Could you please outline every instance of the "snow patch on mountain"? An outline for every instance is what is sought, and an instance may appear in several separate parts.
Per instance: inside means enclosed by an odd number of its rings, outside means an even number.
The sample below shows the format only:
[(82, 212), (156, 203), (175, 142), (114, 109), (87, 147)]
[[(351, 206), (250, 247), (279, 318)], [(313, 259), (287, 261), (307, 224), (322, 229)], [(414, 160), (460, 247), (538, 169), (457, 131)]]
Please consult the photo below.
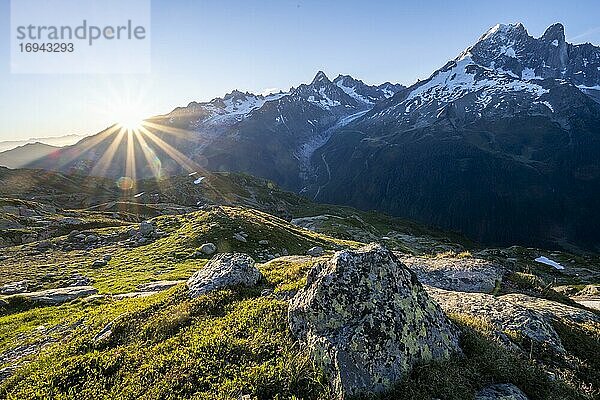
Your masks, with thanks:
[(535, 72), (536, 71), (532, 68), (524, 68), (523, 72), (522, 70), (521, 78), (524, 80), (539, 80), (544, 79), (536, 75)]
[[(356, 86), (346, 86), (344, 77), (340, 79), (335, 84), (347, 94), (351, 97), (360, 102), (363, 103), (370, 105), (374, 104), (374, 102), (373, 102), (367, 98), (359, 94), (356, 90)], [(392, 91), (387, 90), (386, 96), (387, 97), (387, 93), (389, 93)]]
[(289, 94), (290, 93), (278, 93), (276, 94), (272, 94), (265, 96), (258, 96), (251, 94), (238, 99), (231, 97), (224, 100), (225, 107), (224, 110), (226, 114), (237, 115), (246, 115), (254, 110), (262, 107), (267, 102), (277, 100)]
[(566, 269), (560, 264), (559, 263), (544, 256), (540, 256), (533, 261), (537, 261), (536, 262), (551, 266), (554, 268), (558, 270), (562, 270)]
[[(413, 102), (417, 108), (435, 101), (442, 103), (452, 102), (471, 92), (484, 91), (481, 95), (486, 96), (498, 91), (527, 91), (538, 97), (550, 91), (539, 85), (514, 79), (513, 74), (503, 74), (480, 66), (474, 63), (469, 56), (457, 61), (453, 67), (439, 71), (427, 82), (411, 92), (403, 103), (407, 106), (406, 113), (411, 110), (410, 106)], [(479, 70), (483, 70), (488, 73), (476, 79)]]
[(315, 98), (315, 96), (309, 96), (308, 101), (319, 106), (324, 109), (328, 110), (334, 107), (341, 105), (339, 101), (331, 99), (325, 92), (326, 87), (320, 87), (319, 90), (319, 98)]

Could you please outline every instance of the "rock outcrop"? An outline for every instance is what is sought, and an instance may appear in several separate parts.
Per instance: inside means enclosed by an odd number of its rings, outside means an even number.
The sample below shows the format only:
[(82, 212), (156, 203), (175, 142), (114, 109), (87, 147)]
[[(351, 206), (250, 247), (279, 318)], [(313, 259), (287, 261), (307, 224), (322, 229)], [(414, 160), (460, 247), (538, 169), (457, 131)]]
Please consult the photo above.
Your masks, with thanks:
[(29, 285), (27, 281), (24, 280), (22, 281), (8, 283), (4, 285), (0, 288), (0, 294), (5, 295), (9, 295), (21, 293), (26, 292), (28, 289)]
[(14, 295), (12, 296), (21, 296), (34, 302), (36, 302), (51, 305), (58, 305), (78, 298), (85, 297), (97, 294), (98, 290), (91, 286), (71, 286), (73, 287), (68, 287), (32, 292), (23, 293)]
[(497, 297), (481, 293), (464, 293), (448, 291), (436, 288), (427, 287), (427, 291), (440, 305), (446, 313), (464, 314), (484, 319), (493, 326), (495, 335), (506, 345), (510, 348), (516, 348), (516, 344), (511, 341), (506, 333), (513, 333), (536, 344), (537, 349), (563, 355), (567, 353), (558, 334), (551, 323), (555, 320), (562, 320), (574, 323), (600, 323), (600, 317), (589, 311), (547, 300), (536, 298), (521, 294), (509, 294)]
[(255, 267), (255, 262), (250, 256), (240, 253), (223, 253), (215, 256), (209, 261), (205, 267), (195, 273), (187, 282), (190, 297), (194, 298), (212, 291), (235, 285), (252, 286), (262, 279), (262, 275), (259, 270)]
[(457, 332), (438, 306), (431, 300), (413, 273), (401, 263), (393, 253), (378, 245), (372, 244), (357, 250), (346, 250), (338, 252), (328, 261), (319, 263), (308, 273), (306, 287), (300, 290), (290, 303), (288, 318), (292, 333), (307, 346), (315, 360), (329, 376), (334, 391), (339, 398), (365, 393), (374, 393), (384, 391), (404, 377), (416, 363), (446, 358), (459, 350)]
[(482, 259), (467, 257), (446, 257), (442, 258), (412, 257), (406, 257), (401, 260), (412, 270), (416, 273), (420, 282), (424, 284), (442, 289), (465, 292), (474, 292), (491, 293), (498, 282), (502, 280), (503, 275), (505, 271), (503, 267)]
[(175, 286), (186, 281), (181, 280), (177, 280), (171, 281), (164, 280), (160, 281), (155, 281), (143, 284), (137, 285), (137, 289), (142, 292), (158, 292), (162, 291), (167, 290)]

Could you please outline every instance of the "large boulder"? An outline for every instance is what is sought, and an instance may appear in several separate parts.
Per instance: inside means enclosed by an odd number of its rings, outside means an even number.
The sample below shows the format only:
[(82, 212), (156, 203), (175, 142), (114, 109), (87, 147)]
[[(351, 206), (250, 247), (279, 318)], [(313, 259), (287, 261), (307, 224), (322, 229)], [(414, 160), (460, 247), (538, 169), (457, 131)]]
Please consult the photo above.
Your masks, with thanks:
[(190, 297), (194, 298), (212, 291), (235, 285), (252, 286), (262, 279), (262, 275), (256, 267), (253, 259), (246, 254), (238, 253), (223, 253), (215, 256), (209, 261), (205, 267), (195, 273), (187, 282)]
[(350, 395), (374, 393), (384, 391), (406, 376), (415, 364), (449, 357), (452, 353), (460, 351), (457, 331), (436, 304), (431, 300), (413, 273), (401, 263), (393, 253), (378, 245), (372, 244), (357, 250), (345, 250), (337, 253), (328, 261), (320, 262), (308, 273), (306, 286), (291, 300), (288, 317), (292, 333), (307, 346), (317, 364), (321, 366), (329, 377), (336, 395), (341, 398)]

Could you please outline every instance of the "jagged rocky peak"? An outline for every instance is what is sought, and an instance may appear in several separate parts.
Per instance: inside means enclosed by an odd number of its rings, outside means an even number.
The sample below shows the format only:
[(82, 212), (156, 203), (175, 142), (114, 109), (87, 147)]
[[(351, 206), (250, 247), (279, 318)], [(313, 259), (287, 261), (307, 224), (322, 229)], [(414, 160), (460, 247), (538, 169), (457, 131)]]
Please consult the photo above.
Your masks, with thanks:
[(600, 48), (590, 44), (570, 44), (566, 42), (564, 26), (560, 23), (556, 23), (547, 28), (541, 37), (535, 38), (529, 34), (521, 23), (515, 24), (498, 24), (490, 29), (472, 46), (466, 49), (455, 61), (467, 58), (480, 65), (524, 80), (555, 79), (567, 80), (578, 86), (593, 87), (600, 85)]
[(541, 39), (548, 42), (552, 42), (556, 40), (556, 43), (559, 44), (565, 43), (566, 39), (565, 38), (565, 30), (564, 26), (560, 23), (556, 23), (547, 28)]
[(331, 82), (324, 72), (319, 70), (311, 83), (311, 85), (315, 86), (316, 85), (320, 86), (323, 85), (331, 84)]
[(527, 31), (523, 24), (519, 22), (520, 23), (508, 24), (497, 24), (488, 30), (478, 41), (482, 41), (494, 37), (505, 37), (511, 35), (521, 35), (523, 34), (528, 35)]
[(363, 80), (356, 79), (349, 75), (345, 75), (339, 74), (333, 81), (333, 83), (338, 84), (342, 83), (347, 85), (364, 84)]
[(381, 100), (392, 97), (396, 92), (404, 88), (404, 86), (397, 84), (393, 84), (389, 82), (384, 83), (378, 86), (373, 86), (365, 84), (362, 80), (356, 79), (349, 75), (344, 75), (340, 74), (334, 79), (333, 83), (351, 97), (362, 103), (372, 105)]
[(236, 100), (243, 100), (249, 97), (258, 97), (253, 94), (248, 92), (244, 93), (236, 89), (235, 89), (230, 93), (226, 94), (223, 98), (223, 100), (227, 100), (231, 99)]
[(526, 49), (533, 39), (521, 23), (514, 24), (498, 24), (491, 28), (483, 35), (479, 39), (475, 44), (463, 52), (459, 58), (471, 57), (480, 64), (488, 66), (498, 58), (517, 58), (519, 53)]

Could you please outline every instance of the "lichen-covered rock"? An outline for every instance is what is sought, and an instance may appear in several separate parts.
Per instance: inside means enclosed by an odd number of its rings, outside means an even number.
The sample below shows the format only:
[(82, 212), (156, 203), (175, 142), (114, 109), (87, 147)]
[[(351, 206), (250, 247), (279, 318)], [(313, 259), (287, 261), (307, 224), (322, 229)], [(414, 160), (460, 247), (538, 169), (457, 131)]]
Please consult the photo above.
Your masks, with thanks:
[(519, 388), (512, 384), (494, 384), (496, 385), (491, 385), (483, 389), (475, 395), (475, 400), (528, 400), (528, 398)]
[(421, 257), (407, 257), (401, 259), (404, 264), (416, 273), (420, 282), (424, 284), (442, 289), (465, 292), (474, 292), (491, 293), (496, 286), (497, 282), (501, 281), (505, 271), (503, 267), (494, 263), (481, 259), (466, 257), (445, 257), (441, 258)]
[(205, 267), (195, 273), (187, 282), (190, 297), (194, 298), (211, 291), (234, 285), (252, 286), (262, 279), (262, 275), (259, 270), (254, 266), (255, 262), (250, 256), (240, 253), (223, 253), (217, 255), (210, 260)]
[(306, 286), (297, 293), (290, 303), (288, 319), (293, 334), (309, 348), (315, 360), (329, 376), (336, 394), (341, 398), (362, 393), (382, 392), (407, 375), (414, 364), (447, 357), (459, 350), (457, 332), (438, 306), (431, 300), (412, 272), (401, 263), (393, 253), (378, 245), (372, 244), (357, 250), (347, 250), (336, 253), (329, 261), (319, 263), (308, 273)]

